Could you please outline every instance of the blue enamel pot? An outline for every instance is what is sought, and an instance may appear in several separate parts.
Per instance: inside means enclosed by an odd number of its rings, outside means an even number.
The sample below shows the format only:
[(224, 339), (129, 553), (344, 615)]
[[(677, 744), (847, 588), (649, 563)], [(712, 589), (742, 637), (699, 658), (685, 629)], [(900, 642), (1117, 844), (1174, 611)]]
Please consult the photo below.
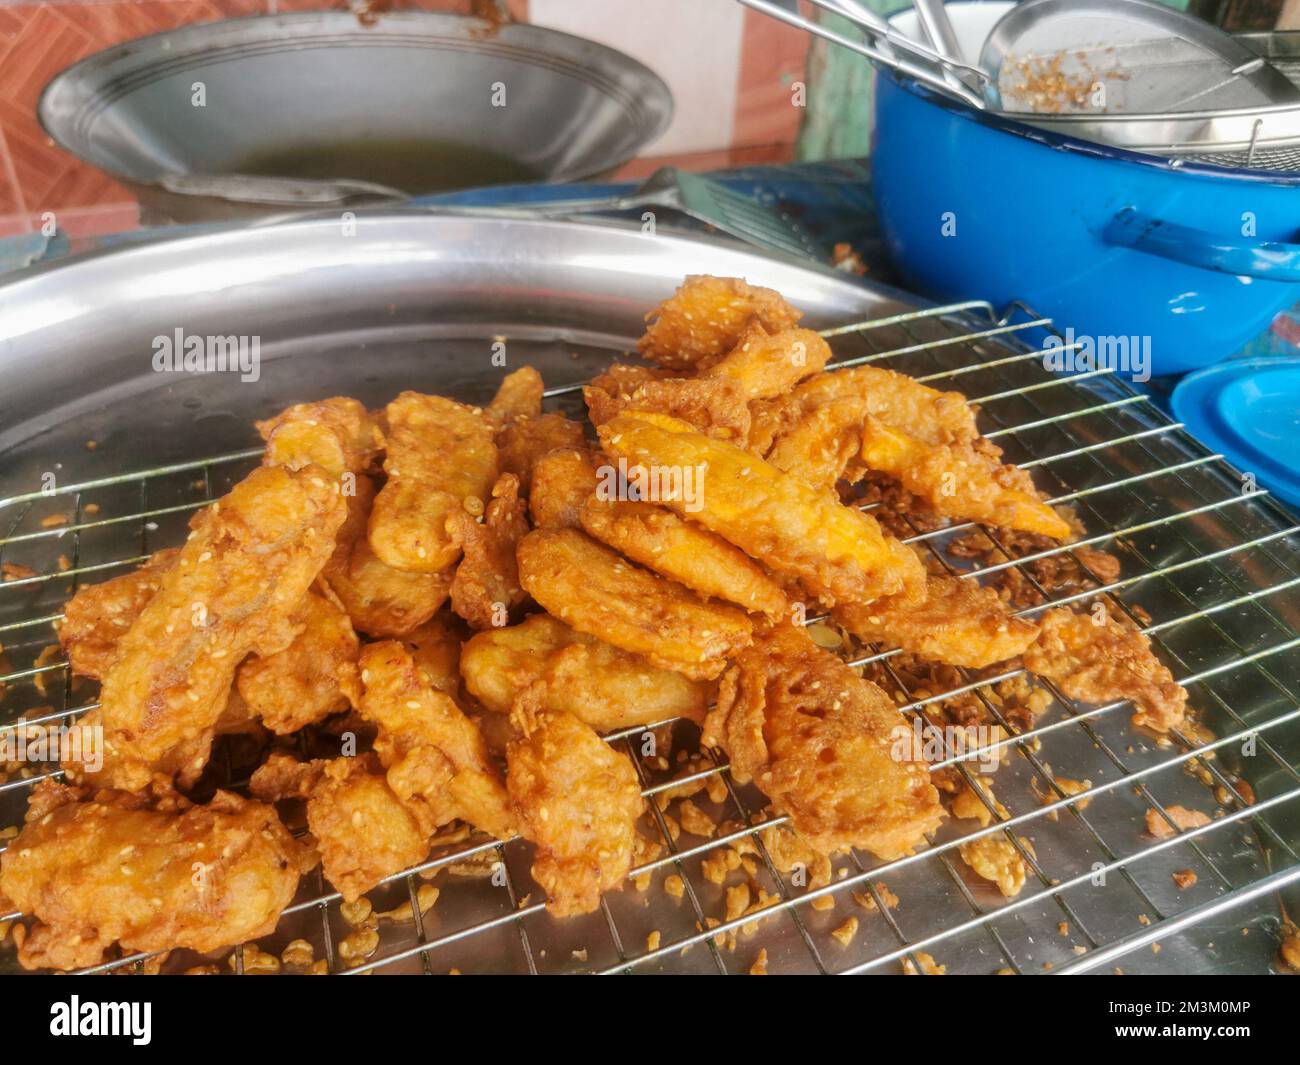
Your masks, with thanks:
[(1181, 373), (1221, 361), (1264, 331), (1276, 313), (1300, 300), (1300, 175), (1191, 165), (1176, 167), (1157, 157), (1101, 146), (1032, 128), (999, 116), (975, 112), (883, 70), (877, 77), (873, 184), (881, 223), (896, 264), (909, 287), (938, 300), (985, 299), (999, 309), (1019, 300), (1103, 350), (1113, 337), (1145, 344), (1152, 375)]

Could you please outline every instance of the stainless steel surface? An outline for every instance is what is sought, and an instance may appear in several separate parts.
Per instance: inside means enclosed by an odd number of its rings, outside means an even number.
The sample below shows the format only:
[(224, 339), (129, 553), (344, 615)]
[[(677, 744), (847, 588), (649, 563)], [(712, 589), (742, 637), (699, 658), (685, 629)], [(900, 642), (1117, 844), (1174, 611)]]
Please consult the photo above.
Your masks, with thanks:
[(949, 68), (949, 64), (963, 64), (963, 54), (953, 26), (948, 16), (944, 0), (915, 0), (914, 6), (924, 37), (928, 44), (936, 49), (945, 62), (945, 80), (951, 84), (957, 75)]
[[(923, 44), (875, 25), (874, 16), (855, 5), (837, 0), (813, 0), (817, 5), (851, 19), (867, 30), (869, 35), (866, 41), (855, 40), (802, 15), (796, 0), (737, 0), (743, 5), (839, 45), (867, 58), (878, 65), (905, 75), (977, 109), (985, 107), (982, 93), (974, 91), (961, 82), (961, 76), (983, 78), (982, 72), (963, 63), (959, 66), (944, 59)], [(898, 55), (896, 49), (902, 49), (913, 58)]]
[[(1255, 108), (1300, 102), (1296, 88), (1260, 57), (1209, 22), (1150, 0), (1025, 0), (1003, 15), (984, 43), (979, 65), (992, 76), (990, 105), (1009, 112), (1126, 113), (1164, 114), (1191, 110)], [(1027, 78), (1022, 63), (1087, 88), (1095, 84), (1104, 87), (1104, 102), (1061, 99), (1051, 108), (1035, 104), (1040, 88)]]
[(287, 202), (312, 209), (400, 202), (407, 198), (407, 194), (399, 190), (371, 182), (347, 179), (329, 180), (310, 180), (229, 173), (220, 175), (163, 173), (158, 178), (158, 183), (165, 191), (179, 195), (218, 197), (240, 203), (283, 205)]
[[(777, 206), (765, 204), (730, 189), (721, 182), (670, 167), (662, 167), (637, 188), (624, 195), (579, 199), (567, 199), (509, 206), (432, 207), (439, 214), (491, 218), (572, 218), (594, 213), (613, 213), (651, 208), (667, 208), (693, 218), (749, 244), (770, 252), (821, 262), (828, 260), (829, 249), (822, 248), (806, 229)], [(643, 225), (657, 225), (652, 211), (648, 217), (642, 213)]]
[[(754, 880), (772, 896), (761, 928), (743, 931), (755, 914), (725, 922), (723, 889), (703, 875), (701, 862), (748, 835), (762, 802), (752, 788), (735, 787), (716, 751), (696, 770), (645, 758), (641, 728), (610, 738), (636, 761), (647, 796), (661, 796), (688, 775), (725, 782), (721, 805), (694, 798), (710, 814), (742, 823), (710, 837), (669, 835), (657, 814), (646, 827), (662, 833), (668, 853), (638, 870), (652, 879), (645, 895), (630, 884), (586, 919), (550, 920), (528, 875), (530, 849), (520, 841), (463, 840), (371, 893), (376, 910), (413, 905), (420, 872), (435, 873), (442, 895), (430, 913), (381, 925), (379, 950), (349, 970), (334, 950), (345, 931), (337, 896), (314, 874), (263, 949), (277, 954), (291, 938), (307, 938), (334, 971), (747, 972), (761, 946), (773, 972), (895, 972), (922, 950), (954, 971), (1267, 972), (1283, 905), (1295, 916), (1300, 865), (1300, 524), (1108, 371), (1051, 376), (1019, 338), (1034, 324), (1009, 324), (985, 304), (920, 308), (896, 293), (713, 244), (611, 226), (434, 218), (408, 212), (361, 215), (351, 237), (333, 220), (249, 229), (76, 259), (0, 285), (0, 369), (6, 385), (0, 442), (0, 561), (30, 566), (38, 575), (0, 583), (0, 639), (7, 653), (0, 730), (37, 705), (37, 719), (60, 720), (93, 704), (93, 689), (72, 685), (60, 660), (37, 660), (68, 593), (180, 538), (189, 513), (237, 480), (260, 456), (250, 420), (289, 402), (345, 392), (377, 405), (408, 386), (482, 400), (500, 377), (490, 360), (493, 337), (506, 337), (509, 367), (535, 363), (549, 384), (547, 405), (575, 409), (581, 383), (636, 337), (644, 311), (689, 272), (732, 273), (781, 289), (829, 337), (839, 365), (868, 362), (961, 390), (980, 405), (982, 428), (1058, 502), (1075, 506), (1089, 533), (1081, 543), (1116, 552), (1124, 568), (1100, 589), (1114, 609), (1140, 621), (1190, 695), (1206, 733), (1183, 730), (1160, 742), (1131, 728), (1129, 705), (1085, 706), (1059, 696), (1028, 730), (996, 742), (1009, 758), (992, 774), (1001, 810), (989, 824), (948, 820), (923, 852), (888, 864), (856, 853), (837, 860), (837, 878), (813, 892), (760, 860)], [(258, 382), (153, 373), (151, 341), (182, 326), (186, 333), (261, 334), (264, 365)], [(1010, 901), (965, 869), (956, 852), (961, 843), (1001, 834), (1031, 842), (1029, 883)], [(916, 690), (888, 665), (897, 652), (870, 646), (850, 653), (855, 662), (887, 665), (903, 712), (924, 719), (942, 699), (966, 691), (998, 720), (996, 685), (1021, 671), (964, 676), (948, 691)], [(1174, 805), (1222, 813), (1208, 824), (1163, 841), (1145, 833), (1148, 810), (1159, 820)], [(1076, 544), (1025, 556), (971, 575), (1014, 569), (1032, 586), (1054, 559), (1078, 558)], [(32, 780), (0, 782), (0, 826), (19, 818)], [(911, 543), (949, 564), (949, 542), (970, 525), (913, 534)], [(503, 887), (452, 872), (472, 855), (502, 862)], [(831, 937), (850, 915), (862, 923), (848, 947)], [(679, 901), (664, 894), (665, 876), (680, 875), (688, 889)], [(1056, 790), (1060, 776), (1092, 783), (1076, 796)], [(1199, 882), (1179, 892), (1170, 873), (1191, 868)], [(198, 959), (180, 951), (164, 967), (179, 971)], [(693, 744), (694, 726), (676, 723), (678, 743)], [(735, 950), (712, 940), (736, 930)], [(14, 967), (12, 951), (0, 950), (0, 969)], [(1093, 591), (1057, 598), (1081, 604)]]
[[(149, 221), (195, 221), (320, 207), (320, 188), (309, 198), (292, 189), (262, 206), (240, 197), (237, 180), (225, 195), (222, 174), (247, 170), (247, 159), (299, 148), (316, 152), (336, 144), (422, 145), (482, 154), (485, 169), (497, 158), (547, 181), (569, 181), (611, 171), (664, 132), (673, 104), (664, 82), (638, 61), (601, 45), (542, 27), (508, 24), (490, 33), (478, 19), (413, 11), (378, 14), (369, 25), (350, 12), (318, 12), (256, 17), (196, 25), (128, 42), (81, 61), (52, 80), (40, 101), (38, 115), (47, 132), (64, 148), (136, 190)], [(179, 194), (161, 187), (162, 174), (195, 174), (213, 185)], [(473, 176), (466, 184), (491, 184), (491, 174)], [(200, 84), (205, 95), (201, 106), (193, 105)], [(516, 173), (502, 173), (496, 181), (516, 180)]]
[(916, 0), (914, 6), (928, 42), (943, 58), (957, 62), (962, 62), (962, 52), (943, 0)]
[[(1231, 109), (1200, 109), (1164, 115), (1147, 113), (1094, 115), (1080, 114), (1013, 116), (1040, 128), (1130, 150), (1227, 166), (1285, 170), (1295, 169), (1295, 150), (1300, 147), (1300, 109), (1290, 104)], [(997, 23), (988, 24), (993, 12), (1003, 18), (1017, 6), (1009, 3), (955, 3), (947, 5), (966, 56), (979, 55)], [(906, 11), (890, 21), (906, 28), (913, 19)], [(1258, 52), (1249, 36), (1241, 41), (1253, 55)], [(1263, 53), (1278, 66), (1277, 58), (1267, 53)]]

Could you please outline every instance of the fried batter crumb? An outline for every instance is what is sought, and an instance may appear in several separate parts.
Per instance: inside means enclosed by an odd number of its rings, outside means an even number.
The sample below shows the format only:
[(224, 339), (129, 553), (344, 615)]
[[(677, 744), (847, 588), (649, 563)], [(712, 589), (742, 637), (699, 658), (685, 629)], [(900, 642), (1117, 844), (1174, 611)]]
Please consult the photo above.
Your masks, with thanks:
[(729, 922), (738, 918), (746, 913), (750, 905), (750, 888), (745, 882), (727, 889), (725, 899), (725, 920)]
[(1291, 969), (1300, 972), (1300, 930), (1292, 927), (1281, 943), (1279, 955), (1283, 963)]
[[(258, 975), (279, 973), (281, 969), (281, 960), (273, 955), (263, 951), (254, 944), (245, 944), (242, 951), (242, 972), (246, 975)], [(228, 964), (232, 971), (238, 971), (238, 952), (232, 952), (228, 958)]]
[(678, 810), (678, 817), (682, 828), (690, 834), (709, 838), (713, 836), (716, 826), (713, 820), (689, 799), (685, 799), (681, 803)]
[[(1003, 835), (982, 837), (959, 847), (959, 853), (966, 865), (979, 876), (996, 884), (1003, 896), (1009, 898), (1017, 896), (1023, 888), (1027, 874), (1026, 863), (1011, 841)], [(1022, 836), (1021, 843), (1027, 847), (1027, 842)]]
[[(946, 967), (936, 963), (935, 959), (927, 953), (918, 951), (913, 953), (921, 967), (921, 972), (925, 975), (945, 975)], [(902, 960), (904, 975), (920, 975), (910, 956)]]
[(764, 976), (768, 975), (768, 957), (766, 948), (761, 948), (755, 960), (749, 970), (749, 975), (756, 976)]
[(672, 874), (665, 879), (664, 884), (664, 889), (667, 894), (672, 897), (679, 900), (683, 897), (685, 889), (684, 883), (680, 875)]
[(1207, 814), (1178, 805), (1173, 805), (1166, 808), (1165, 812), (1178, 828), (1171, 827), (1168, 820), (1156, 809), (1149, 809), (1145, 814), (1146, 829), (1155, 839), (1169, 839), (1177, 833), (1209, 824), (1212, 820)]
[(364, 926), (372, 914), (373, 908), (369, 898), (361, 897), (354, 902), (344, 902), (340, 904), (340, 914), (347, 923), (354, 927)]
[(851, 915), (837, 928), (831, 934), (842, 946), (847, 948), (852, 942), (857, 932), (859, 925), (858, 917)]
[(341, 941), (339, 947), (339, 956), (351, 966), (361, 965), (379, 946), (379, 934), (375, 929), (367, 928), (359, 928), (352, 932)]
[(288, 944), (281, 953), (280, 960), (283, 965), (308, 967), (315, 961), (313, 945), (305, 939), (295, 939)]
[(1180, 891), (1185, 890), (1193, 886), (1197, 883), (1197, 874), (1191, 868), (1172, 872), (1172, 878)]
[(661, 935), (660, 931), (656, 929), (651, 931), (647, 936), (646, 946), (648, 952), (653, 952), (659, 949), (661, 940)]

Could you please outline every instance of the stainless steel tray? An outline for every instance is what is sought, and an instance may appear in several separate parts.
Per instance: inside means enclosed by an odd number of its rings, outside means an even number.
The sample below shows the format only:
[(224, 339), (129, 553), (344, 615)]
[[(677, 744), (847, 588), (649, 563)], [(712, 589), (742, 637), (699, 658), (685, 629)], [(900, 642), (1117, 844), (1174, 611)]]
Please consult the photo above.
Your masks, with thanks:
[[(528, 875), (529, 847), (478, 840), (430, 857), (442, 897), (422, 920), (382, 924), (380, 949), (362, 966), (383, 972), (596, 971), (745, 973), (764, 947), (770, 972), (894, 971), (921, 950), (954, 971), (1266, 972), (1273, 963), (1288, 885), (1300, 880), (1300, 542), (1295, 519), (1164, 418), (1151, 404), (1105, 371), (1055, 378), (989, 306), (927, 307), (902, 294), (717, 243), (643, 234), (634, 226), (435, 218), (416, 211), (360, 215), (351, 234), (334, 218), (200, 235), (87, 256), (39, 269), (0, 286), (0, 560), (30, 566), (38, 576), (0, 583), (1, 730), (35, 705), (53, 719), (92, 703), (93, 688), (71, 685), (59, 660), (37, 660), (76, 581), (106, 579), (143, 554), (179, 540), (188, 515), (257, 462), (252, 420), (291, 402), (345, 392), (377, 405), (407, 387), (484, 400), (499, 379), (491, 345), (504, 336), (509, 366), (538, 365), (555, 406), (577, 410), (577, 387), (633, 341), (645, 311), (690, 272), (731, 273), (778, 289), (832, 335), (838, 359), (868, 359), (980, 400), (982, 425), (1048, 492), (1077, 506), (1096, 545), (1117, 550), (1125, 567), (1108, 591), (1118, 609), (1146, 608), (1155, 641), (1216, 738), (1184, 735), (1160, 745), (1129, 727), (1127, 706), (1083, 707), (1062, 699), (1023, 736), (995, 778), (1010, 818), (985, 829), (949, 820), (924, 853), (885, 866), (864, 854), (842, 858), (831, 885), (813, 893), (762, 865), (757, 880), (777, 901), (763, 926), (728, 950), (700, 927), (724, 913), (722, 890), (701, 875), (701, 862), (726, 842), (684, 835), (651, 868), (651, 888), (609, 894), (600, 913), (560, 923), (547, 917)], [(261, 377), (154, 373), (154, 337), (183, 333), (260, 336)], [(955, 851), (962, 838), (1008, 831), (1031, 840), (1037, 856), (1022, 894), (1008, 901), (966, 869)], [(263, 951), (305, 937), (341, 973), (336, 947), (345, 930), (336, 897), (315, 873)], [(1226, 792), (1214, 823), (1165, 843), (1144, 835), (1145, 812), (1177, 804), (1215, 810), (1214, 791), (1241, 776), (1253, 791), (1253, 807)], [(500, 857), (509, 875), (505, 888), (451, 872), (467, 851)], [(660, 794), (682, 769), (659, 770), (640, 756), (639, 732), (614, 738), (636, 758), (649, 794)], [(696, 799), (718, 818), (750, 818), (762, 805), (753, 789), (732, 788), (719, 808)], [(1046, 769), (1094, 784), (1083, 797), (1043, 805)], [(0, 827), (19, 820), (32, 779), (0, 782)], [(419, 880), (413, 873), (371, 892), (377, 910), (410, 903)], [(900, 897), (898, 908), (870, 913), (851, 898), (880, 883)], [(861, 926), (847, 947), (830, 934), (853, 914)], [(689, 888), (679, 901), (663, 893), (665, 877), (680, 874)], [(1197, 886), (1179, 892), (1169, 874), (1195, 868)], [(905, 692), (904, 710), (920, 713), (934, 698)], [(1211, 748), (1207, 785), (1187, 770)], [(179, 972), (197, 960), (180, 951), (164, 967)], [(17, 968), (11, 947), (0, 947), (0, 972)], [(941, 552), (947, 533), (915, 539)], [(1242, 740), (1256, 731), (1256, 755), (1241, 754)], [(679, 741), (693, 743), (692, 726), (677, 724)], [(57, 512), (69, 523), (47, 528), (42, 519)], [(706, 773), (729, 778), (719, 760)]]

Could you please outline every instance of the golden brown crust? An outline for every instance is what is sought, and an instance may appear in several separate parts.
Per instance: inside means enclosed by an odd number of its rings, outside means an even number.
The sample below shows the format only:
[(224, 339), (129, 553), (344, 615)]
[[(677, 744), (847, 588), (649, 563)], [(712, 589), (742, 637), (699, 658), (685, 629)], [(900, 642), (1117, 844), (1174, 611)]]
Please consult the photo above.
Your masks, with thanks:
[(459, 663), (467, 690), (490, 712), (506, 715), (523, 690), (540, 683), (539, 704), (544, 708), (572, 713), (600, 733), (682, 717), (702, 721), (708, 702), (709, 685), (657, 667), (641, 658), (573, 629), (547, 614), (534, 614), (517, 626), (481, 633), (465, 643)]
[(314, 591), (307, 594), (294, 613), (293, 620), (304, 628), (287, 648), (269, 656), (248, 658), (236, 673), (236, 688), (250, 711), (271, 731), (284, 736), (357, 704), (361, 695), (357, 665), (359, 642), (348, 616), (332, 598)]
[(1021, 655), (1039, 634), (1037, 624), (1012, 616), (993, 588), (983, 588), (972, 580), (953, 577), (929, 577), (923, 599), (912, 599), (892, 597), (867, 605), (843, 604), (834, 610), (834, 619), (861, 640), (896, 646), (930, 660), (960, 667), (980, 668)]
[(97, 964), (115, 941), (126, 952), (187, 948), (202, 952), (214, 951), (270, 933), (294, 895), (301, 874), (310, 863), (307, 850), (293, 840), (269, 806), (220, 791), (210, 804), (162, 811), (143, 808), (134, 800), (105, 791), (91, 801), (60, 804), (27, 825), (0, 858), (0, 890), (16, 907), (37, 920), (18, 952), (23, 967), (66, 970)]
[(498, 473), (498, 454), (493, 440), (494, 426), (482, 410), (441, 397), (405, 391), (385, 407), (381, 438), (385, 450), (384, 469), (388, 479), (373, 502), (367, 536), (376, 557), (390, 567), (414, 573), (436, 574), (454, 565), (460, 553), (460, 544), (447, 525), (448, 516), (467, 505), (483, 504)]
[(702, 377), (663, 379), (651, 376), (638, 381), (633, 375), (609, 373), (596, 379), (592, 385), (583, 388), (591, 424), (599, 427), (626, 411), (653, 411), (682, 420), (704, 433), (725, 440), (743, 442), (749, 434), (750, 418), (747, 399), (740, 383), (730, 378), (706, 379)]
[(514, 828), (502, 780), (475, 725), (446, 693), (432, 686), (404, 645), (397, 641), (387, 641), (363, 647), (360, 664), (364, 689), (360, 710), (364, 717), (379, 727), (375, 748), (386, 771), (389, 786), (418, 819), (427, 834), (457, 817), (498, 838), (509, 838)]
[(756, 323), (771, 334), (792, 328), (802, 315), (773, 290), (749, 285), (742, 279), (694, 275), (688, 277), (673, 295), (647, 314), (648, 327), (638, 343), (638, 351), (646, 358), (670, 369), (691, 370), (720, 357), (735, 347), (751, 323)]
[[(272, 654), (284, 648), (297, 633), (289, 622), (330, 552), (346, 510), (336, 482), (314, 465), (295, 471), (279, 466), (256, 469), (221, 500), (195, 515), (192, 533), (149, 604), (119, 642), (118, 652), (103, 681), (100, 707), (86, 715), (83, 724), (103, 726), (105, 762), (99, 781), (132, 790), (142, 788), (154, 770), (194, 778), (205, 764), (213, 729), (223, 710), (238, 664), (249, 653)], [(82, 775), (80, 765), (64, 766), (75, 780)]]
[(533, 531), (520, 543), (518, 555), (521, 584), (542, 607), (574, 628), (644, 657), (657, 666), (678, 671), (693, 679), (712, 679), (721, 673), (727, 657), (750, 642), (753, 627), (747, 615), (734, 607), (704, 602), (681, 585), (637, 567), (575, 529), (546, 529)]
[(596, 488), (598, 480), (597, 468), (604, 458), (599, 452), (584, 447), (555, 450), (540, 458), (534, 468), (534, 476), (529, 502), (530, 517), (535, 528), (580, 528), (579, 511)]
[(101, 679), (111, 663), (120, 640), (158, 590), (163, 575), (174, 563), (179, 551), (175, 549), (166, 549), (155, 554), (137, 570), (102, 583), (82, 586), (64, 608), (64, 617), (58, 628), (59, 641), (75, 674)]
[(800, 381), (822, 371), (832, 354), (829, 345), (818, 333), (805, 329), (787, 329), (770, 333), (757, 323), (750, 323), (735, 346), (722, 358), (699, 374), (702, 381), (728, 381), (737, 385), (745, 402), (768, 399), (786, 394)]
[(621, 887), (631, 866), (637, 836), (636, 823), (645, 807), (632, 761), (600, 739), (592, 729), (570, 714), (527, 707), (525, 696), (513, 715), (519, 735), (509, 743), (507, 783), (522, 834), (537, 846), (531, 875), (547, 894), (547, 910), (557, 918), (591, 912), (599, 906), (601, 893)]
[(255, 424), (266, 444), (265, 465), (284, 465), (294, 469), (313, 463), (337, 479), (346, 473), (358, 474), (370, 469), (377, 454), (375, 421), (360, 401), (345, 396), (291, 406), (270, 419)]
[(460, 671), (461, 643), (467, 634), (458, 621), (445, 612), (437, 615), (428, 622), (406, 635), (403, 640), (417, 667), (433, 687), (455, 698), (458, 694), (461, 682)]
[(519, 583), (516, 553), (517, 544), (529, 530), (526, 502), (519, 498), (519, 479), (509, 472), (498, 478), (481, 521), (462, 510), (453, 513), (448, 519), (449, 526), (455, 525), (454, 537), (463, 545), (463, 556), (457, 567), (450, 591), (452, 610), (476, 629), (480, 630), (506, 625), (512, 612), (528, 598)]
[(840, 503), (829, 491), (819, 491), (740, 448), (697, 433), (684, 423), (652, 413), (621, 415), (599, 429), (602, 445), (612, 459), (625, 459), (629, 466), (675, 470), (704, 470), (703, 481), (694, 501), (681, 497), (657, 500), (687, 519), (704, 526), (767, 565), (779, 575), (795, 579), (827, 605), (849, 601), (864, 602), (901, 592), (919, 593), (925, 574), (915, 553), (884, 533), (872, 518)]
[(1041, 636), (1023, 655), (1025, 668), (1056, 683), (1067, 696), (1093, 704), (1131, 698), (1137, 706), (1133, 722), (1163, 733), (1180, 726), (1185, 718), (1187, 691), (1175, 682), (1169, 670), (1155, 656), (1148, 637), (1140, 631), (1126, 627), (1108, 614), (1078, 614), (1066, 608), (1053, 608), (1041, 617)]
[(833, 655), (815, 646), (803, 630), (784, 623), (740, 654), (723, 678), (716, 707), (706, 718), (701, 742), (721, 746), (730, 758), (732, 774), (740, 784), (752, 781), (766, 794), (778, 811), (788, 814), (797, 833), (822, 854), (859, 846), (888, 861), (913, 851), (942, 820), (943, 811), (925, 763), (906, 757), (906, 722), (886, 694)]
[(307, 825), (316, 843), (326, 880), (350, 903), (382, 881), (423, 861), (429, 850), (429, 838), (416, 817), (392, 791), (374, 754), (303, 763), (277, 752), (254, 774), (250, 787), (254, 794), (269, 801), (290, 798), (306, 799)]
[(749, 612), (777, 616), (787, 611), (787, 598), (782, 590), (757, 563), (719, 536), (699, 526), (692, 525), (668, 509), (653, 503), (613, 500), (606, 502), (594, 494), (579, 514), (582, 527), (589, 535), (638, 563), (703, 595), (737, 604)]
[(348, 516), (337, 536), (335, 548), (322, 571), (327, 584), (340, 601), (356, 630), (377, 638), (406, 636), (428, 621), (447, 600), (454, 575), (453, 569), (435, 574), (409, 573), (386, 565), (373, 552), (366, 537), (367, 525), (376, 490), (371, 480), (364, 476), (356, 478), (353, 495), (346, 497)]
[(543, 379), (536, 369), (530, 366), (525, 366), (507, 375), (502, 381), (494, 397), (485, 410), (486, 417), (499, 431), (522, 419), (535, 418), (540, 414), (544, 390)]
[(1026, 472), (1000, 462), (1000, 450), (979, 435), (973, 412), (961, 393), (934, 390), (902, 374), (869, 365), (819, 374), (800, 384), (788, 395), (755, 406), (747, 445), (777, 466), (820, 486), (831, 486), (852, 463), (857, 477), (862, 469), (877, 470), (897, 479), (908, 491), (924, 500), (939, 515), (1062, 538), (1069, 536), (1069, 527), (1039, 496)]
[(515, 474), (519, 479), (521, 494), (527, 496), (531, 489), (533, 470), (543, 456), (557, 449), (585, 447), (586, 441), (585, 431), (582, 425), (558, 413), (521, 417), (496, 435), (499, 452), (501, 474)]

